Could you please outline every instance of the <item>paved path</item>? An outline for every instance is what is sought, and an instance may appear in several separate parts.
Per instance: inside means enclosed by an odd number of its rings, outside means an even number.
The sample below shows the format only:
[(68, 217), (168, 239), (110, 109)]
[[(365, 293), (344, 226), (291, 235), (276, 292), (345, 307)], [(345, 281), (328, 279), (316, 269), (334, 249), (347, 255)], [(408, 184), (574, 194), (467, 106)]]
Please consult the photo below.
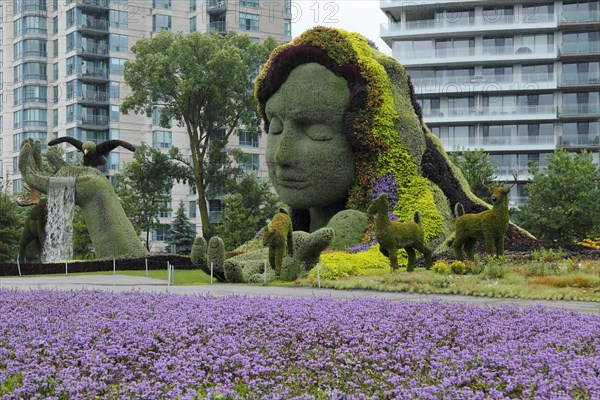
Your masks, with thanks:
[(40, 289), (75, 290), (108, 290), (116, 292), (134, 291), (151, 292), (165, 292), (179, 294), (198, 294), (219, 296), (231, 295), (265, 296), (288, 297), (319, 297), (323, 296), (342, 299), (363, 298), (382, 298), (394, 301), (427, 301), (435, 299), (450, 302), (460, 302), (474, 305), (489, 306), (508, 304), (516, 304), (520, 306), (533, 306), (539, 304), (549, 308), (563, 308), (585, 313), (592, 313), (600, 315), (600, 303), (573, 301), (550, 301), (496, 298), (477, 297), (454, 295), (434, 295), (374, 291), (366, 290), (337, 290), (300, 287), (288, 287), (230, 284), (201, 285), (187, 286), (168, 286), (167, 281), (143, 277), (120, 275), (90, 275), (39, 277), (0, 278), (0, 289), (35, 290)]

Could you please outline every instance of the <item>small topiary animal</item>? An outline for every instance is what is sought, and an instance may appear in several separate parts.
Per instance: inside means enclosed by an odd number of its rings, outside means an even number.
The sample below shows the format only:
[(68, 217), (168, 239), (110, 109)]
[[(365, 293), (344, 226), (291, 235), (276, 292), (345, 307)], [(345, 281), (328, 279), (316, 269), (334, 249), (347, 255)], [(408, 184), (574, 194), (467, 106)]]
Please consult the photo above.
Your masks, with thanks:
[(496, 187), (490, 188), (493, 208), (476, 214), (464, 214), (464, 209), (460, 203), (455, 204), (455, 213), (458, 217), (455, 224), (456, 235), (452, 245), (457, 260), (463, 260), (462, 251), (463, 247), (468, 259), (473, 259), (474, 249), (477, 239), (484, 239), (486, 246), (486, 253), (491, 257), (495, 251), (497, 257), (503, 256), (504, 248), (504, 236), (508, 229), (509, 223), (508, 194), (511, 188)]
[(432, 252), (427, 246), (425, 242), (423, 229), (420, 223), (420, 212), (415, 212), (414, 217), (414, 221), (398, 222), (389, 221), (388, 210), (389, 205), (387, 196), (384, 192), (370, 205), (367, 211), (369, 215), (377, 214), (377, 218), (375, 226), (376, 239), (379, 243), (381, 253), (390, 259), (390, 263), (392, 271), (398, 270), (397, 252), (401, 247), (408, 253), (408, 260), (407, 271), (410, 272), (414, 270), (416, 256), (415, 249), (424, 254), (425, 258), (425, 265), (428, 270), (432, 263)]
[(263, 235), (263, 246), (269, 246), (269, 260), (270, 266), (274, 269), (277, 276), (281, 275), (281, 265), (287, 248), (288, 255), (293, 256), (293, 247), (292, 224), (291, 220), (286, 210), (281, 207), (278, 212), (273, 218), (269, 225), (265, 227)]

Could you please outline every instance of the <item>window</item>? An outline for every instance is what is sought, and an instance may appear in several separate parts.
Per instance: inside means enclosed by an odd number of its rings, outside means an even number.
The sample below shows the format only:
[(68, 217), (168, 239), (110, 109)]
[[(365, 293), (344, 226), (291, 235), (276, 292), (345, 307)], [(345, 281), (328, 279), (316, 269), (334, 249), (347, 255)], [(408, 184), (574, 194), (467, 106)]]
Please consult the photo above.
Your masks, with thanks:
[(117, 51), (124, 52), (128, 51), (128, 35), (112, 34), (110, 36), (110, 47), (111, 51)]
[(13, 127), (16, 128), (31, 126), (47, 126), (47, 109), (23, 109), (13, 113)]
[(189, 218), (196, 218), (197, 216), (197, 210), (196, 201), (189, 201), (188, 210), (188, 214)]
[(167, 234), (169, 230), (169, 225), (161, 225), (152, 231), (152, 240), (155, 241), (165, 241), (166, 239)]
[(110, 27), (121, 28), (128, 28), (128, 21), (129, 17), (127, 12), (125, 11), (121, 11), (110, 9), (109, 14)]
[(110, 99), (120, 99), (120, 82), (117, 82), (111, 81), (109, 85), (109, 95)]
[(259, 15), (247, 13), (240, 12), (240, 30), (255, 31), (259, 31)]
[(153, 147), (162, 148), (170, 148), (172, 145), (172, 133), (169, 131), (162, 131), (156, 130), (158, 131), (153, 131), (153, 140), (152, 145)]
[[(12, 181), (13, 185), (13, 193), (21, 192), (22, 190), (22, 179), (16, 179)], [(14, 174), (18, 173), (18, 171), (13, 171)], [(17, 159), (19, 158), (17, 157), (16, 157)]]
[(259, 8), (259, 1), (257, 0), (240, 0), (240, 6), (242, 7), (246, 7)]
[(216, 223), (219, 221), (222, 211), (222, 204), (220, 200), (212, 199), (208, 200), (209, 212), (209, 222), (212, 223)]
[(257, 171), (259, 170), (260, 164), (259, 165), (260, 158), (259, 154), (250, 154), (250, 159), (249, 161), (242, 164), (241, 167), (243, 170), (250, 171), (250, 170)]
[(482, 74), (486, 82), (513, 82), (513, 67), (493, 67), (491, 68), (483, 68)]
[(67, 16), (66, 21), (66, 26), (67, 28), (72, 26), (75, 25), (75, 13), (76, 9), (70, 9), (69, 11), (68, 9), (66, 16)]
[(58, 33), (58, 16), (54, 16), (56, 17), (53, 17), (53, 33), (56, 34)]
[(115, 170), (115, 171), (119, 170), (120, 162), (120, 153), (116, 152), (110, 152), (108, 158), (108, 166), (109, 170)]
[(76, 57), (68, 57), (66, 61), (66, 74), (67, 76), (71, 75), (75, 73), (75, 60), (78, 58)]
[(75, 34), (74, 32), (66, 35), (66, 50), (67, 52), (72, 50), (75, 49), (76, 45)]
[(189, 0), (189, 11), (195, 11), (197, 7), (197, 0)]
[(509, 23), (514, 22), (514, 12), (513, 7), (497, 7), (485, 7), (483, 11), (483, 21), (490, 24), (497, 23)]
[(27, 62), (14, 67), (14, 82), (21, 82), (27, 80), (34, 80), (47, 81), (47, 72), (45, 63)]
[(59, 75), (58, 64), (59, 63), (54, 63), (53, 66), (53, 80), (58, 80)]
[(291, 20), (289, 19), (284, 19), (284, 35), (289, 36), (291, 36), (292, 32), (291, 31)]
[(553, 76), (553, 64), (543, 64), (539, 65), (522, 65), (522, 73), (523, 77), (527, 82), (531, 82), (544, 81), (552, 80)]
[(158, 14), (156, 14), (152, 16), (153, 28), (153, 32), (158, 32), (164, 30), (170, 31), (172, 27), (171, 22), (172, 19), (171, 16), (164, 15)]
[(190, 22), (189, 28), (190, 32), (195, 32), (197, 29), (196, 17), (195, 16), (191, 18), (190, 19), (189, 24)]
[(14, 45), (14, 56), (16, 60), (21, 58), (30, 56), (35, 57), (47, 57), (46, 40), (36, 39), (25, 39), (25, 40), (18, 42)]
[(40, 141), (44, 147), (45, 145), (47, 137), (47, 132), (43, 131), (28, 131), (30, 132), (25, 132), (13, 135), (13, 151), (20, 151), (21, 143), (25, 140), (29, 138)]
[(159, 126), (160, 124), (161, 112), (161, 108), (154, 108), (152, 112), (152, 124), (155, 125)]
[(240, 132), (239, 139), (239, 145), (243, 147), (259, 147), (259, 143), (258, 136), (256, 133), (251, 133), (247, 131), (243, 130)]
[(31, 85), (27, 85), (18, 88), (14, 90), (14, 105), (19, 105), (27, 103), (34, 103), (47, 104), (47, 86)]
[(120, 75), (124, 75), (124, 67), (125, 63), (127, 60), (126, 59), (118, 58), (111, 58), (110, 71), (111, 74)]
[(291, 0), (284, 0), (284, 12), (287, 13), (291, 13)]
[(53, 112), (53, 125), (54, 127), (58, 126), (59, 120), (59, 111), (58, 109), (54, 109)]
[(514, 41), (513, 37), (494, 37), (490, 38), (483, 38), (483, 54), (489, 54), (493, 55), (502, 54), (512, 54), (514, 49)]
[(153, 8), (166, 9), (171, 9), (171, 0), (153, 0)]
[(13, 22), (15, 38), (16, 37), (26, 34), (47, 34), (47, 27), (46, 18), (39, 16), (25, 16), (27, 17), (20, 18)]
[(158, 215), (159, 218), (171, 218), (172, 216), (172, 203), (169, 199), (169, 201), (166, 201), (162, 202), (163, 210), (160, 211)]
[(110, 108), (110, 122), (120, 122), (120, 115), (119, 106), (117, 105), (111, 105)]
[(53, 56), (54, 58), (58, 57), (59, 51), (59, 43), (58, 39), (54, 40), (53, 41)]

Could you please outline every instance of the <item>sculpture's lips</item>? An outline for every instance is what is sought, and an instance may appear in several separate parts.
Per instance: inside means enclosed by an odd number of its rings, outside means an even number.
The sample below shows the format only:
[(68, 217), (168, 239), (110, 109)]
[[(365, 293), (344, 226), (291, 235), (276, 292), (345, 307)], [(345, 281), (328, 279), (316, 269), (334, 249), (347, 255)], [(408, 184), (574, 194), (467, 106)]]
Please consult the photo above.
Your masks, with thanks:
[(310, 184), (307, 181), (293, 178), (287, 178), (285, 179), (281, 178), (277, 178), (277, 183), (281, 186), (286, 187), (284, 188), (298, 189), (302, 189), (308, 186)]

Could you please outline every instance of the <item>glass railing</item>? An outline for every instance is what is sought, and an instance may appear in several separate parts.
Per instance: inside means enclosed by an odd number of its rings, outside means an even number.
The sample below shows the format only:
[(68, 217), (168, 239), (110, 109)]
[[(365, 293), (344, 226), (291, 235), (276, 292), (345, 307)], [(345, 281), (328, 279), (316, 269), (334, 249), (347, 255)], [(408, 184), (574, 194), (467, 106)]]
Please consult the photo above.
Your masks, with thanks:
[(108, 116), (96, 115), (86, 115), (78, 119), (78, 122), (84, 125), (108, 125), (109, 123), (109, 118)]
[(600, 104), (591, 104), (571, 104), (563, 105), (560, 109), (560, 115), (563, 116), (588, 115), (600, 114)]
[(32, 80), (47, 81), (47, 75), (43, 74), (24, 74), (22, 78), (24, 80)]
[(556, 108), (552, 105), (523, 105), (513, 109), (491, 108), (463, 107), (448, 108), (439, 110), (437, 109), (423, 109), (423, 117), (448, 117), (471, 116), (486, 116), (509, 115), (539, 115), (556, 114)]
[(415, 30), (437, 30), (468, 27), (471, 30), (478, 27), (492, 28), (496, 25), (510, 25), (517, 24), (521, 27), (535, 24), (553, 22), (557, 20), (554, 14), (537, 14), (532, 18), (528, 18), (525, 24), (514, 16), (479, 16), (472, 18), (453, 18), (450, 16), (441, 16), (437, 19), (425, 20), (408, 21), (393, 23), (381, 24), (381, 34), (385, 35), (393, 32)]
[(82, 53), (102, 55), (106, 55), (110, 52), (109, 51), (108, 45), (95, 43), (91, 42), (93, 43), (86, 43), (81, 45), (76, 48), (77, 51)]
[[(108, 78), (108, 69), (104, 68), (86, 68), (88, 69), (77, 68), (76, 72), (78, 76), (83, 77), (93, 78), (104, 79)], [(69, 75), (69, 71), (68, 70), (67, 75)]]
[[(551, 82), (555, 80), (553, 74), (543, 73), (537, 74), (522, 74), (520, 77), (516, 75), (482, 75), (452, 77), (447, 77), (420, 79), (410, 79), (415, 86), (427, 86), (464, 85), (472, 85), (492, 83), (518, 84), (536, 82)], [(523, 89), (534, 89), (529, 87)]]
[(39, 1), (35, 1), (30, 3), (24, 2), (19, 5), (14, 9), (14, 13), (17, 14), (24, 12), (28, 12), (45, 13), (47, 12), (47, 6)]
[(573, 85), (592, 84), (596, 84), (600, 82), (600, 74), (596, 73), (580, 73), (578, 74), (563, 74), (561, 77), (561, 85), (566, 86)]
[(565, 135), (561, 136), (560, 141), (561, 146), (567, 147), (570, 146), (600, 146), (600, 136), (596, 134), (597, 135)]
[(526, 47), (506, 46), (488, 47), (478, 46), (477, 47), (435, 50), (414, 50), (406, 51), (399, 49), (393, 51), (393, 56), (401, 61), (416, 59), (433, 59), (472, 58), (486, 56), (496, 56), (519, 55), (519, 57), (526, 55), (532, 55), (556, 57), (556, 50), (551, 46), (540, 46), (532, 48)]
[(560, 47), (561, 54), (594, 54), (600, 52), (600, 42), (583, 42), (581, 43), (563, 43)]
[(76, 0), (76, 4), (79, 6), (84, 6), (101, 8), (105, 8), (109, 7), (109, 0)]
[(207, 3), (207, 11), (219, 11), (223, 10), (223, 11), (227, 10), (227, 1), (223, 0), (209, 0)]
[(103, 20), (87, 17), (89, 18), (82, 18), (79, 22), (78, 20), (77, 26), (82, 29), (90, 29), (104, 31), (108, 31), (109, 27), (109, 23), (107, 20)]
[(561, 25), (573, 24), (588, 23), (596, 23), (600, 22), (600, 11), (582, 11), (578, 12), (574, 11), (570, 12), (567, 11), (562, 13), (560, 21)]
[(78, 91), (77, 96), (78, 100), (82, 101), (101, 102), (108, 102), (108, 92), (94, 91), (86, 90), (88, 91)]
[(215, 30), (220, 33), (226, 33), (227, 29), (226, 25), (226, 21), (216, 21), (214, 22), (210, 22), (207, 28), (208, 33), (210, 33)]
[(18, 59), (26, 57), (46, 58), (47, 56), (47, 52), (45, 51), (35, 51), (31, 50), (33, 51), (24, 51), (15, 55), (15, 59)]

